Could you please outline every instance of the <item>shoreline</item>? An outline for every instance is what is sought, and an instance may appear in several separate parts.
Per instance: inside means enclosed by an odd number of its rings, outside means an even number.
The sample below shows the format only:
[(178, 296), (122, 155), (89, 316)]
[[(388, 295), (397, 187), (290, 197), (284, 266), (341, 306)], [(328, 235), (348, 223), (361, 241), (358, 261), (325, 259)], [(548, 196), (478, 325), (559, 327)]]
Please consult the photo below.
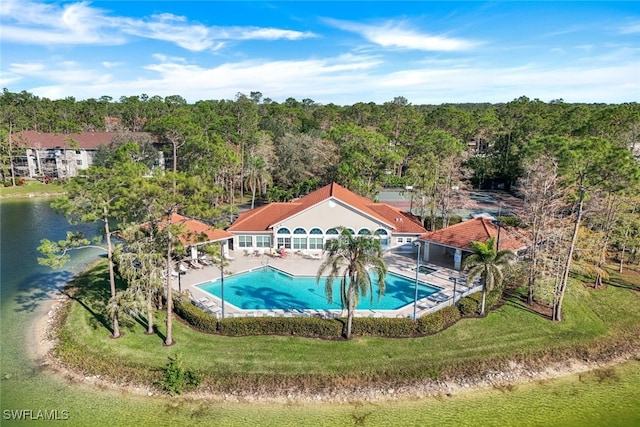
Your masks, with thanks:
[(45, 198), (57, 197), (66, 194), (63, 192), (29, 192), (27, 193), (4, 194), (0, 195), (0, 200), (19, 199)]
[[(181, 398), (196, 400), (225, 402), (296, 403), (346, 403), (355, 401), (370, 402), (394, 400), (447, 397), (491, 389), (498, 389), (502, 390), (529, 383), (550, 380), (603, 368), (607, 368), (633, 360), (640, 360), (640, 347), (604, 360), (587, 361), (575, 359), (568, 359), (550, 363), (543, 369), (536, 369), (517, 362), (511, 362), (509, 371), (490, 371), (479, 378), (457, 378), (429, 381), (393, 387), (388, 386), (368, 387), (356, 390), (329, 390), (323, 393), (290, 392), (285, 390), (278, 392), (251, 392), (236, 394), (202, 390), (182, 394)], [(43, 305), (42, 314), (37, 315), (26, 341), (27, 353), (39, 366), (52, 373), (60, 379), (76, 384), (88, 385), (97, 390), (109, 390), (153, 397), (171, 398), (164, 393), (146, 385), (117, 383), (99, 376), (86, 376), (67, 367), (52, 354), (56, 339), (53, 327), (56, 323), (59, 310), (72, 300), (60, 291), (56, 291)]]

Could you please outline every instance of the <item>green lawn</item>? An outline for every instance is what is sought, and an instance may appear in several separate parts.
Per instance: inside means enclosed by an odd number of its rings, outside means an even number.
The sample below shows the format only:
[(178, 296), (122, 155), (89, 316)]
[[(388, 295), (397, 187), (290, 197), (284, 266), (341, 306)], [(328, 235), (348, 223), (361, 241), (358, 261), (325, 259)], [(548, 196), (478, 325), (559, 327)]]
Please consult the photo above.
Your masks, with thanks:
[(0, 197), (27, 197), (31, 195), (35, 195), (58, 194), (64, 191), (62, 185), (53, 183), (49, 184), (45, 184), (40, 182), (33, 182), (29, 181), (23, 185), (12, 187), (0, 187)]
[[(174, 325), (175, 346), (163, 347), (164, 318), (161, 312), (157, 316), (160, 334), (147, 336), (141, 324), (135, 322), (124, 328), (125, 336), (117, 340), (110, 339), (105, 320), (100, 314), (100, 303), (108, 294), (104, 263), (100, 263), (79, 279), (78, 303), (71, 304), (68, 318), (62, 329), (64, 333), (60, 353), (69, 363), (78, 365), (89, 374), (100, 374), (128, 380), (157, 381), (168, 356), (181, 351), (187, 367), (205, 375), (205, 385), (216, 388), (305, 387), (313, 389), (329, 386), (355, 386), (385, 380), (391, 382), (433, 377), (448, 374), (473, 374), (489, 368), (499, 368), (509, 360), (516, 359), (535, 364), (569, 355), (588, 357), (601, 353), (614, 344), (618, 347), (637, 342), (640, 329), (640, 292), (627, 286), (610, 286), (602, 290), (592, 290), (575, 283), (571, 284), (566, 299), (564, 323), (554, 323), (527, 309), (516, 299), (509, 300), (505, 305), (482, 319), (464, 319), (449, 329), (430, 337), (407, 339), (358, 338), (349, 341), (332, 341), (303, 338), (270, 336), (248, 337), (224, 337), (199, 333), (176, 321)], [(640, 283), (631, 282), (630, 287), (640, 287)]]

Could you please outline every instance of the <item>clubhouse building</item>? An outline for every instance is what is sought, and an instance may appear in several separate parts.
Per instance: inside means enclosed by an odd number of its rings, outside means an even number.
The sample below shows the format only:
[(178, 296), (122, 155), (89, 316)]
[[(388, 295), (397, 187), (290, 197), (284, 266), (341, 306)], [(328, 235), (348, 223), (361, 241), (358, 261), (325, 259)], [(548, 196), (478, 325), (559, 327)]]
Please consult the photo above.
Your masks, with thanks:
[(233, 249), (256, 252), (267, 252), (272, 249), (316, 253), (322, 252), (325, 241), (338, 237), (337, 227), (345, 227), (355, 235), (370, 235), (380, 240), (384, 250), (415, 251), (414, 242), (418, 237), (426, 232), (419, 219), (410, 213), (386, 204), (373, 202), (352, 192), (336, 183), (331, 183), (303, 197), (287, 202), (271, 203), (242, 213), (227, 231), (233, 234)]

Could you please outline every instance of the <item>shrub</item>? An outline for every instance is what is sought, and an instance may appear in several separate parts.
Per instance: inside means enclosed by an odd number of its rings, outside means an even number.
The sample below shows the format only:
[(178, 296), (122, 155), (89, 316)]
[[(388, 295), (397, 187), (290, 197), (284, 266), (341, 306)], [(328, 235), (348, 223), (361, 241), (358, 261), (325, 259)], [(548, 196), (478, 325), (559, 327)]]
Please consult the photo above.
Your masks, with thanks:
[(462, 222), (462, 217), (458, 215), (453, 215), (449, 217), (449, 221), (448, 222), (449, 226), (457, 224)]
[(498, 219), (501, 222), (506, 225), (514, 227), (520, 227), (521, 223), (521, 221), (519, 217), (515, 216), (499, 216)]
[(190, 302), (176, 297), (174, 300), (174, 312), (196, 329), (202, 332), (209, 333), (217, 333), (219, 328), (218, 325), (218, 320), (213, 316), (205, 312)]
[(474, 294), (463, 298), (458, 302), (458, 307), (460, 312), (462, 316), (473, 316), (478, 314), (480, 305), (479, 301), (473, 296), (478, 294)]
[(179, 394), (186, 390), (192, 390), (197, 388), (200, 384), (202, 380), (201, 376), (195, 372), (184, 368), (183, 363), (183, 357), (181, 353), (176, 353), (175, 357), (169, 356), (169, 360), (166, 366), (163, 368), (164, 374), (161, 385), (165, 391), (172, 395)]
[(249, 317), (245, 318), (234, 318), (221, 320), (218, 324), (220, 334), (228, 336), (267, 335), (288, 335), (335, 338), (342, 336), (343, 322), (339, 320), (331, 319), (331, 320), (312, 317), (310, 318), (300, 318), (262, 317), (252, 318)]
[(496, 306), (500, 301), (503, 293), (504, 289), (503, 287), (497, 287), (487, 293), (485, 304), (485, 309), (489, 309)]
[(422, 317), (418, 319), (417, 330), (419, 334), (432, 334), (440, 331), (453, 324), (460, 319), (460, 312), (457, 306), (448, 306), (434, 313)]
[(403, 337), (415, 335), (416, 331), (416, 324), (412, 319), (406, 318), (359, 318), (357, 317), (353, 319), (352, 331), (353, 335), (368, 336), (397, 337)]
[(444, 326), (445, 328), (454, 324), (461, 318), (461, 314), (459, 308), (456, 306), (449, 306), (442, 309), (438, 312), (443, 316), (444, 322)]

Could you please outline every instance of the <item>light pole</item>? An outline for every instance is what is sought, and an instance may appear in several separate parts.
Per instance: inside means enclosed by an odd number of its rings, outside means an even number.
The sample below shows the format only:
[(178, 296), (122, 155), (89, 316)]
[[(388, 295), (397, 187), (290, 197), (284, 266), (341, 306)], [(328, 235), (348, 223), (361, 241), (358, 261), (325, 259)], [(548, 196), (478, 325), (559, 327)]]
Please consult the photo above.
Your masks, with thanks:
[(413, 318), (415, 322), (417, 319), (417, 310), (418, 288), (418, 278), (420, 263), (420, 253), (421, 245), (418, 241), (413, 245), (417, 246), (416, 269), (415, 285), (414, 298), (414, 303)]
[(220, 262), (221, 284), (221, 319), (225, 319), (225, 312), (224, 289), (224, 245), (223, 241), (220, 241)]
[(449, 280), (452, 280), (454, 285), (453, 292), (453, 304), (455, 307), (456, 302), (457, 288), (457, 278), (455, 277), (450, 277)]
[(413, 186), (405, 186), (405, 189), (410, 192), (410, 211), (408, 212), (412, 213), (413, 197)]
[(496, 251), (499, 251), (500, 237), (501, 228), (502, 222), (498, 219), (494, 220), (493, 223), (497, 225), (498, 228), (496, 246)]
[(187, 273), (183, 271), (179, 271), (178, 276), (178, 282), (179, 288), (179, 292), (181, 292), (181, 276), (186, 274)]

